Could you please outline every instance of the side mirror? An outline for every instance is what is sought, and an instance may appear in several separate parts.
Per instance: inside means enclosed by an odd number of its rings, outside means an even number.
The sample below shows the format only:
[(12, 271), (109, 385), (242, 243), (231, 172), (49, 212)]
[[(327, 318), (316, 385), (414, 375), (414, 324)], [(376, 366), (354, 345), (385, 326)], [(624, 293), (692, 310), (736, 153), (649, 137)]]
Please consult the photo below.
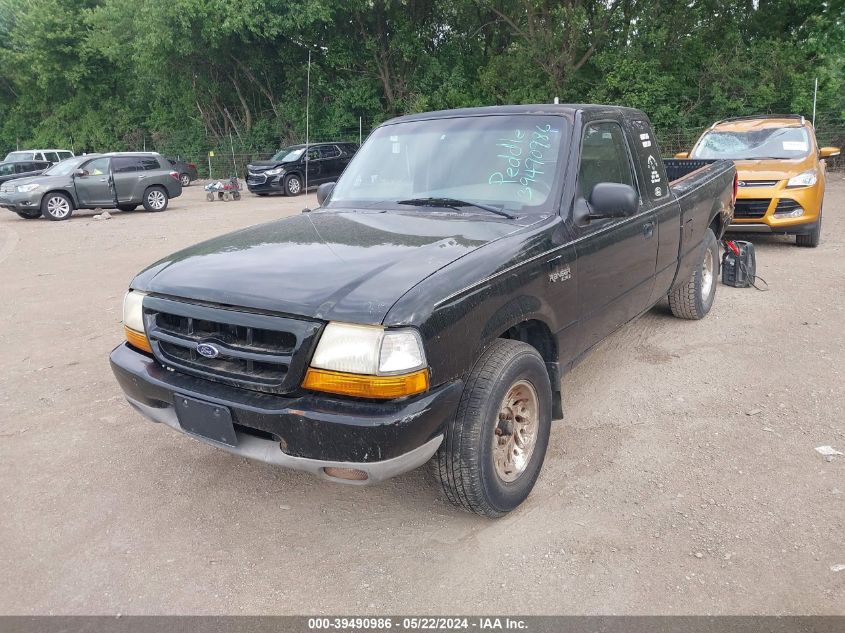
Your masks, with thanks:
[(639, 196), (634, 188), (626, 184), (610, 182), (602, 182), (595, 185), (589, 197), (590, 219), (600, 219), (630, 217), (639, 209)]
[(683, 152), (679, 152), (674, 154), (674, 158), (682, 159), (686, 159), (689, 158), (689, 154), (688, 150)]
[(327, 182), (329, 183), (324, 183), (319, 186), (316, 192), (317, 200), (319, 205), (322, 206), (325, 201), (331, 194), (335, 186), (336, 182)]
[(73, 175), (75, 177), (83, 177), (87, 175), (87, 172), (83, 169), (78, 169), (74, 170)]
[(840, 155), (840, 148), (828, 146), (820, 148), (819, 153), (821, 159), (834, 157)]

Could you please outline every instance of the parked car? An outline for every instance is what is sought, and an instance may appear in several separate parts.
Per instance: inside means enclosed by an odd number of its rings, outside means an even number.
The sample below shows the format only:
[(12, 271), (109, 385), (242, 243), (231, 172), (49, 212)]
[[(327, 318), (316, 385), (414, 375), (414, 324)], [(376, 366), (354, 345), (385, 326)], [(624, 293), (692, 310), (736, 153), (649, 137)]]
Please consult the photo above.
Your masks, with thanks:
[(161, 155), (154, 153), (124, 152), (77, 157), (63, 161), (49, 168), (42, 175), (14, 180), (0, 185), (0, 206), (12, 210), (24, 219), (34, 219), (43, 215), (51, 220), (67, 220), (76, 208), (116, 208), (122, 211), (130, 211), (142, 204), (147, 211), (165, 211), (170, 199), (181, 195), (182, 190), (179, 175)]
[(13, 151), (6, 155), (4, 161), (46, 161), (51, 164), (55, 164), (63, 160), (74, 157), (74, 153), (72, 151), (60, 149), (36, 149), (34, 150), (25, 150)]
[(698, 140), (691, 151), (679, 153), (675, 157), (699, 160), (730, 159), (736, 163), (739, 189), (733, 224), (729, 227), (729, 231), (787, 234), (795, 234), (797, 246), (816, 247), (820, 241), (825, 183), (825, 159), (839, 155), (839, 147), (818, 147), (813, 126), (801, 115), (760, 115), (729, 118), (713, 124)]
[(179, 173), (181, 183), (183, 187), (189, 186), (193, 181), (198, 179), (198, 172), (196, 164), (183, 161), (178, 159), (166, 158), (173, 169)]
[(384, 123), (372, 133), (336, 184), (326, 182), (317, 191), (320, 209), (219, 237), (164, 258), (134, 277), (124, 301), (125, 343), (112, 350), (111, 366), (131, 405), (149, 418), (238, 455), (310, 472), (333, 481), (356, 484), (374, 483), (425, 464), (431, 457), (447, 498), (460, 507), (487, 516), (500, 516), (517, 507), (530, 493), (544, 461), (552, 419), (562, 417), (561, 374), (604, 338), (667, 296), (672, 313), (683, 319), (702, 319), (714, 304), (719, 262), (718, 241), (731, 221), (736, 169), (731, 161), (716, 161), (669, 183), (647, 115), (635, 109), (590, 105), (529, 105), (455, 110), (406, 116)]
[(13, 161), (0, 163), (0, 185), (4, 182), (23, 177), (39, 175), (51, 165), (46, 161), (32, 161)]
[(302, 193), (305, 187), (307, 166), (307, 180), (309, 188), (327, 182), (337, 180), (357, 150), (356, 143), (309, 143), (307, 157), (305, 151), (305, 145), (294, 145), (281, 150), (268, 161), (256, 161), (248, 165), (246, 178), (249, 191), (258, 195), (266, 195), (272, 193), (283, 193), (292, 197)]

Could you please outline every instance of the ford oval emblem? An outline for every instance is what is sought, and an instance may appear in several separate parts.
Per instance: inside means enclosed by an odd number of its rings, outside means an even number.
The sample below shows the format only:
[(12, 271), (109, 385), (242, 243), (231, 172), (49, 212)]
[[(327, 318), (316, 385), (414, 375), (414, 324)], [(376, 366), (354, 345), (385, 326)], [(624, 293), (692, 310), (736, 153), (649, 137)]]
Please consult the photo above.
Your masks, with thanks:
[(196, 349), (197, 353), (204, 357), (209, 358), (215, 358), (220, 354), (219, 349), (215, 346), (211, 344), (207, 343), (198, 343)]

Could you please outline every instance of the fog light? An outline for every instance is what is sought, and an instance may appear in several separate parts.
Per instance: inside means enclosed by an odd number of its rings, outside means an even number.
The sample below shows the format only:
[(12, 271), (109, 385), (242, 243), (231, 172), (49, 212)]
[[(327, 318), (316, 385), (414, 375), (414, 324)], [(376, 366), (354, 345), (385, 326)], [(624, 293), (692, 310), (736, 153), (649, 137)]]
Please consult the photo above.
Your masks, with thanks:
[(345, 480), (360, 481), (364, 481), (368, 479), (368, 476), (366, 472), (358, 469), (331, 467), (324, 467), (323, 470), (327, 476)]
[(782, 212), (784, 213), (776, 212), (774, 215), (774, 217), (779, 219), (794, 218), (802, 216), (804, 212), (803, 208), (799, 207), (789, 212)]

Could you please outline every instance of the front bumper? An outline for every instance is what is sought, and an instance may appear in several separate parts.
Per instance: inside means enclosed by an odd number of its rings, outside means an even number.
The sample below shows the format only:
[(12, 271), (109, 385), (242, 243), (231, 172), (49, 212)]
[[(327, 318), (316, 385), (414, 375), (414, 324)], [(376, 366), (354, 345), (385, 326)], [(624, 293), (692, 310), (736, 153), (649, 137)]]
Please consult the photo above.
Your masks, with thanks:
[(14, 212), (39, 209), (43, 195), (43, 191), (38, 190), (25, 193), (13, 192), (5, 192), (0, 193), (0, 206)]
[[(307, 393), (297, 396), (278, 396), (240, 389), (167, 370), (148, 355), (138, 352), (125, 343), (113, 350), (110, 359), (113, 371), (130, 404), (151, 420), (163, 423), (180, 432), (185, 432), (179, 424), (174, 405), (175, 397), (184, 395), (227, 407), (231, 412), (237, 438), (236, 446), (223, 445), (203, 437), (191, 436), (240, 456), (311, 473), (330, 480), (357, 485), (375, 483), (418, 467), (430, 459), (443, 440), (446, 422), (455, 415), (463, 384), (459, 381), (448, 383), (423, 394), (396, 401), (371, 402)], [(344, 468), (364, 471), (367, 475), (365, 482), (341, 479), (326, 475), (325, 468)]]
[[(824, 190), (822, 181), (811, 187), (786, 188), (786, 180), (778, 182), (774, 187), (740, 189), (736, 204), (735, 216), (728, 230), (734, 232), (747, 232), (785, 234), (806, 234), (814, 230), (818, 222)], [(782, 212), (793, 210), (799, 207), (803, 212), (795, 218)]]
[(275, 193), (284, 192), (284, 187), (283, 182), (286, 175), (284, 173), (274, 176), (267, 176), (263, 174), (249, 174), (246, 181), (248, 190), (253, 193)]

